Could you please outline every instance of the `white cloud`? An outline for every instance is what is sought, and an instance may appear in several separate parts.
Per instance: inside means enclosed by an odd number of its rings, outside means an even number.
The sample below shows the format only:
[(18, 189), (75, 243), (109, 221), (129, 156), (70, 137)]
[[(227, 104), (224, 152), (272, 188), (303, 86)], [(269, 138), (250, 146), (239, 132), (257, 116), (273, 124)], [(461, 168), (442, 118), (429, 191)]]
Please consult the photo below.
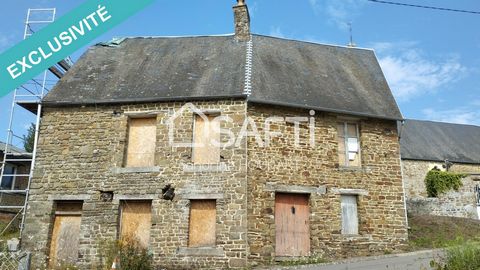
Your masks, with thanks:
[(272, 36), (281, 38), (285, 38), (286, 37), (280, 28), (281, 27), (271, 27), (270, 30), (269, 35)]
[(445, 122), (463, 124), (469, 124), (480, 125), (480, 110), (477, 110), (466, 107), (457, 108), (444, 110), (437, 110), (429, 108), (422, 110), (422, 112), (429, 120)]
[(379, 62), (383, 70), (395, 97), (402, 101), (405, 101), (417, 96), (437, 91), (439, 88), (454, 82), (465, 75), (467, 69), (460, 62), (458, 57), (454, 56), (448, 56), (442, 57), (442, 60), (434, 60), (426, 57), (420, 50), (415, 47), (416, 42), (403, 42), (396, 44), (385, 42), (372, 44), (379, 55)]
[(326, 0), (322, 1), (316, 0), (308, 0), (313, 10), (317, 15), (322, 14), (327, 15), (329, 22), (334, 24), (338, 27), (346, 30), (348, 27), (348, 23), (352, 21), (356, 17), (359, 15), (361, 9), (366, 3), (365, 1), (351, 0)]

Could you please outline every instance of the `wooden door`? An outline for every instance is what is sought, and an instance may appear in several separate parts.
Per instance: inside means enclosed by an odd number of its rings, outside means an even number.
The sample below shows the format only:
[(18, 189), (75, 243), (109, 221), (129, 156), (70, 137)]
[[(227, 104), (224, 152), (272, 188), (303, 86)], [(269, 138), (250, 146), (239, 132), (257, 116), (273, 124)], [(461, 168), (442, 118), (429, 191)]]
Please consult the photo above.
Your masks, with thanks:
[(277, 193), (275, 200), (275, 214), (276, 236), (276, 256), (308, 256), (310, 252), (310, 246), (309, 209), (309, 197), (305, 194), (291, 194)]
[(149, 244), (150, 239), (151, 219), (151, 201), (123, 201), (121, 211), (121, 221), (120, 225), (121, 229), (121, 239), (125, 241), (133, 241), (137, 243), (142, 247), (147, 248)]
[(57, 214), (55, 217), (50, 248), (50, 267), (55, 268), (67, 264), (74, 264), (78, 259), (79, 239), (81, 220), (81, 214), (70, 214), (66, 213), (64, 214)]

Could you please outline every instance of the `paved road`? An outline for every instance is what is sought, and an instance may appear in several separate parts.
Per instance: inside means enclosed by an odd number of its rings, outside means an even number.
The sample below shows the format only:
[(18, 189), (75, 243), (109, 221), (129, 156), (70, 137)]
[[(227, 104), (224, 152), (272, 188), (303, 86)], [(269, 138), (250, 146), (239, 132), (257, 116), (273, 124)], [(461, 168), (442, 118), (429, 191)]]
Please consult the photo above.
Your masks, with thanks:
[(430, 262), (433, 258), (437, 258), (441, 255), (441, 251), (438, 250), (430, 251), (423, 251), (411, 253), (365, 258), (358, 258), (333, 264), (308, 265), (286, 268), (278, 268), (274, 267), (274, 269), (290, 269), (313, 270), (431, 270), (430, 265), (429, 267)]

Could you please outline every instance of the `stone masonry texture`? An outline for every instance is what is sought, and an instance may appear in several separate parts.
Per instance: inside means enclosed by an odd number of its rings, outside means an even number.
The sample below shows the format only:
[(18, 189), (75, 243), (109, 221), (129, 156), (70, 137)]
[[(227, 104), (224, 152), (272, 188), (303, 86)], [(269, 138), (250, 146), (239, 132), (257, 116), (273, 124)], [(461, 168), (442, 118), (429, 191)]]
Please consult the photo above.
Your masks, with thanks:
[(407, 210), (410, 215), (425, 215), (450, 216), (479, 219), (476, 202), (475, 187), (480, 184), (478, 174), (480, 174), (480, 165), (476, 164), (460, 164), (456, 163), (451, 166), (449, 170), (453, 172), (468, 174), (468, 176), (462, 179), (463, 186), (457, 191), (452, 190), (438, 196), (438, 198), (428, 198), (424, 180), (428, 172), (435, 167), (445, 171), (444, 163), (440, 162), (413, 160), (402, 160), (402, 165), (407, 201)]
[[(311, 252), (312, 257), (340, 258), (383, 253), (401, 248), (407, 238), (406, 222), (397, 130), (395, 121), (372, 119), (359, 119), (362, 167), (358, 168), (339, 167), (336, 124), (342, 116), (319, 112), (315, 115), (315, 147), (310, 147), (307, 123), (300, 124), (300, 145), (294, 146), (294, 125), (290, 123), (273, 123), (269, 129), (282, 132), (282, 137), (274, 138), (267, 147), (260, 147), (252, 136), (233, 146), (222, 148), (220, 166), (206, 169), (192, 164), (191, 147), (173, 147), (169, 145), (168, 119), (175, 115), (174, 142), (192, 142), (194, 113), (186, 110), (174, 115), (185, 103), (175, 102), (158, 103), (72, 107), (45, 107), (41, 124), (37, 160), (32, 183), (22, 247), (32, 252), (34, 269), (47, 263), (53, 225), (55, 200), (83, 200), (83, 206), (78, 261), (78, 269), (95, 269), (100, 263), (100, 243), (118, 238), (119, 209), (122, 198), (152, 200), (152, 223), (149, 248), (152, 253), (156, 267), (170, 269), (213, 269), (242, 268), (253, 265), (268, 264), (275, 259), (275, 186), (281, 186), (288, 191), (289, 187), (316, 188), (327, 192), (312, 192), (309, 196)], [(310, 116), (308, 111), (282, 107), (254, 105), (241, 100), (193, 101), (196, 107), (203, 111), (215, 111), (231, 118), (230, 122), (222, 121), (221, 127), (239, 135), (246, 116), (253, 118), (262, 136), (265, 132), (264, 118), (271, 116)], [(156, 116), (157, 122), (155, 167), (145, 171), (123, 170), (128, 133), (128, 118), (142, 115)], [(215, 249), (188, 249), (189, 198), (214, 196), (217, 200), (216, 245)], [(345, 236), (341, 234), (340, 189), (364, 190), (358, 195), (359, 235)], [(175, 188), (175, 198), (171, 201), (162, 199), (162, 188), (169, 184)], [(113, 201), (103, 201), (100, 194), (105, 191), (114, 192)], [(228, 141), (228, 135), (222, 134), (221, 141)]]

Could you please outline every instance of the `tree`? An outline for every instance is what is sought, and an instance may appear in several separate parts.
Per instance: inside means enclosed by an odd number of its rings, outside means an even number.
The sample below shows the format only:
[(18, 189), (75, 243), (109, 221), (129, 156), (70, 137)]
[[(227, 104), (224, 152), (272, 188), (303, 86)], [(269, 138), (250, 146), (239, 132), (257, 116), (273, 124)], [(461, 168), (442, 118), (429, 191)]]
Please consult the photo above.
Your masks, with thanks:
[(32, 122), (29, 128), (28, 127), (27, 135), (23, 135), (24, 148), (28, 153), (32, 153), (34, 149), (35, 131), (35, 126)]

